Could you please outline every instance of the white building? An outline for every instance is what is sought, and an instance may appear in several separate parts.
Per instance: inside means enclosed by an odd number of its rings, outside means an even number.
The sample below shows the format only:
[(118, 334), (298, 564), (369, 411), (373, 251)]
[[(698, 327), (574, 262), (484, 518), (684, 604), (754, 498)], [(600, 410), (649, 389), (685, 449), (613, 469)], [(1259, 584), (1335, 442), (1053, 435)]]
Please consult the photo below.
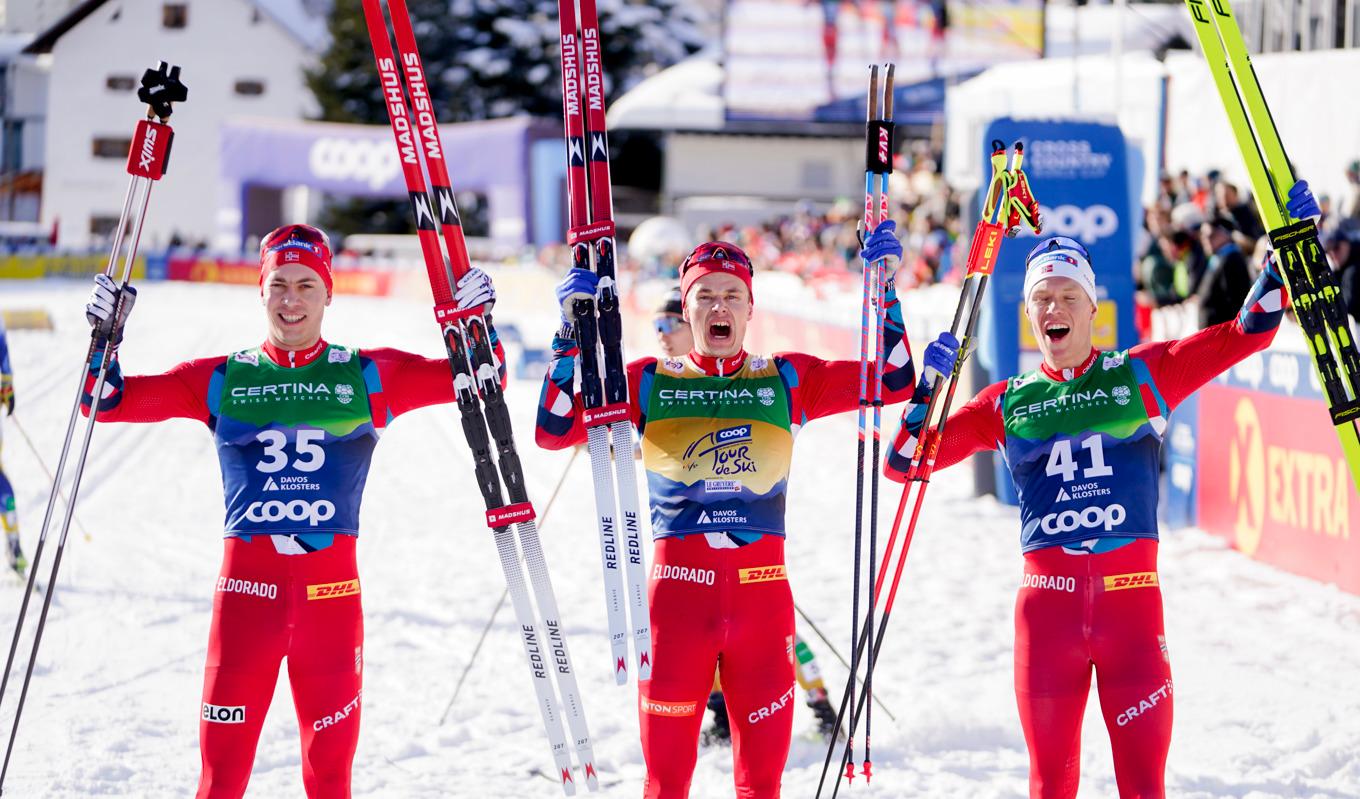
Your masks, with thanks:
[(86, 0), (33, 41), (26, 53), (51, 53), (42, 217), (45, 226), (58, 222), (60, 247), (90, 247), (115, 228), (127, 185), (125, 161), (133, 128), (146, 109), (134, 97), (143, 71), (160, 59), (182, 67), (189, 98), (170, 119), (176, 134), (167, 175), (155, 188), (142, 245), (165, 245), (174, 234), (188, 242), (210, 242), (218, 228), (219, 125), (230, 117), (299, 119), (314, 113), (314, 101), (302, 74), (325, 45), (326, 33), (322, 4), (309, 0)]

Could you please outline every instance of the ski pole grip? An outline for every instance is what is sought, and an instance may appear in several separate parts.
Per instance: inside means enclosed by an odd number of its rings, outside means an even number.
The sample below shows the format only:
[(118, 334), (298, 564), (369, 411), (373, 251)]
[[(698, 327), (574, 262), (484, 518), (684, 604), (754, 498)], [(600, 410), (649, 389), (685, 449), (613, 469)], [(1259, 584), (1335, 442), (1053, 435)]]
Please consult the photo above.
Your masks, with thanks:
[(127, 161), (127, 170), (129, 174), (151, 180), (158, 180), (165, 174), (173, 138), (173, 132), (169, 125), (164, 124), (147, 119), (142, 119), (135, 130)]
[(978, 223), (967, 260), (968, 274), (991, 275), (994, 270), (1001, 243), (1007, 229), (1001, 224), (983, 221)]

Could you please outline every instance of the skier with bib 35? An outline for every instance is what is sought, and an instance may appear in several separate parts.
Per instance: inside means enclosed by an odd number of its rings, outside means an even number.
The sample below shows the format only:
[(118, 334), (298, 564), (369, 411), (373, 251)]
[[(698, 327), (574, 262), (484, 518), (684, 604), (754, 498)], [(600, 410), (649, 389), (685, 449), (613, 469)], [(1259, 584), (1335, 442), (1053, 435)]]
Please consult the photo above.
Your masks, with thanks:
[[(1273, 260), (1268, 259), (1237, 317), (1179, 340), (1147, 343), (1114, 353), (1094, 349), (1091, 332), (1097, 306), (1096, 279), (1087, 249), (1074, 239), (1060, 236), (1044, 239), (1027, 257), (1023, 305), (1044, 359), (1039, 369), (990, 385), (947, 420), (934, 465), (943, 469), (983, 450), (1001, 449), (1019, 494), (1024, 565), (1015, 611), (1014, 680), (1020, 718), (1030, 757), (1030, 796), (1036, 799), (1072, 799), (1079, 782), (1081, 724), (1094, 668), (1101, 707), (1110, 736), (1117, 784), (1122, 798), (1154, 799), (1165, 796), (1164, 773), (1172, 725), (1173, 692), (1157, 568), (1159, 450), (1169, 414), (1190, 394), (1234, 364), (1270, 345), (1281, 321), (1288, 295)], [(884, 469), (892, 479), (902, 480), (915, 450), (925, 407), (909, 404)], [(1301, 196), (1294, 216), (1301, 219), (1308, 207)]]
[[(448, 362), (389, 349), (356, 349), (327, 343), (321, 336), (322, 318), (332, 298), (331, 249), (323, 232), (306, 225), (286, 225), (261, 241), (260, 285), (268, 332), (263, 344), (225, 356), (186, 361), (163, 374), (123, 377), (117, 357), (123, 326), (136, 298), (130, 287), (115, 319), (119, 288), (102, 275), (97, 278), (86, 313), (104, 341), (91, 374), (105, 355), (111, 360), (104, 396), (97, 405), (100, 422), (154, 422), (174, 418), (196, 419), (208, 426), (218, 453), (226, 495), (225, 555), (214, 598), (200, 720), (201, 773), (197, 797), (240, 797), (245, 793), (260, 732), (285, 655), (301, 735), (303, 783), (310, 799), (349, 797), (351, 767), (358, 740), (361, 703), (363, 626), (355, 552), (361, 499), (373, 450), (383, 429), (396, 417), (412, 409), (455, 400)], [(490, 307), (496, 296), (488, 275), (474, 268), (458, 283), (459, 308)]]
[[(639, 719), (647, 773), (645, 797), (687, 797), (704, 710), (717, 668), (731, 721), (736, 796), (777, 798), (790, 744), (794, 692), (794, 612), (784, 561), (785, 497), (794, 437), (802, 425), (816, 418), (858, 409), (858, 361), (827, 361), (801, 353), (752, 356), (743, 347), (753, 309), (751, 262), (737, 246), (720, 241), (696, 247), (680, 266), (683, 315), (694, 334), (694, 348), (683, 358), (642, 358), (627, 365), (631, 417), (640, 434), (649, 491), (655, 547), (649, 594), (653, 649), (652, 679), (639, 684)], [(597, 278), (590, 270), (573, 269), (558, 287), (557, 298), (565, 313), (539, 407), (537, 441), (554, 450), (586, 440), (580, 400), (573, 393), (575, 345), (570, 310), (577, 297), (595, 297)], [(883, 381), (885, 403), (902, 402), (912, 394), (915, 371), (903, 332), (901, 310), (889, 281)], [(866, 241), (864, 257), (871, 261), (903, 252), (888, 221)], [(940, 361), (952, 365), (952, 354), (944, 352)]]

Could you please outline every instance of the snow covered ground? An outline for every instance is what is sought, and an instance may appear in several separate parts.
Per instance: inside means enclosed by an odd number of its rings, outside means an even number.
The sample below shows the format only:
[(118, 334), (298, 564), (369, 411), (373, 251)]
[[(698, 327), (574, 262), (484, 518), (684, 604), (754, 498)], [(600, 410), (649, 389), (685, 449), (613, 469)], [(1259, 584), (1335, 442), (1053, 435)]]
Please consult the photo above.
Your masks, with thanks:
[[(199, 694), (214, 581), (220, 559), (221, 488), (211, 441), (199, 423), (184, 421), (152, 426), (111, 425), (98, 429), (77, 516), (91, 536), (72, 533), (6, 787), (15, 797), (186, 796), (197, 779)], [(557, 797), (546, 746), (508, 607), (502, 611), (446, 724), (438, 721), (503, 586), (455, 416), (448, 407), (416, 411), (393, 425), (377, 450), (364, 507), (360, 555), (367, 633), (363, 731), (355, 768), (355, 796)], [(1182, 530), (1164, 536), (1162, 572), (1176, 693), (1176, 727), (1168, 773), (1170, 794), (1181, 797), (1360, 797), (1360, 599), (1248, 560), (1207, 535)], [(898, 719), (875, 715), (875, 782), (850, 788), (848, 796), (1023, 797), (1028, 766), (1011, 689), (1012, 604), (1021, 566), (1015, 510), (971, 497), (971, 477), (945, 471), (933, 483), (878, 674), (876, 691)], [(635, 687), (615, 688), (609, 669), (588, 470), (580, 458), (544, 526), (545, 545), (583, 690), (605, 796), (637, 796), (644, 771), (637, 734)], [(790, 498), (789, 571), (798, 603), (836, 642), (847, 640), (854, 419), (849, 417), (812, 424), (800, 435)], [(189, 357), (219, 354), (260, 341), (263, 322), (251, 289), (166, 283), (144, 285), (122, 355), (130, 373), (161, 370)], [(12, 332), (19, 421), (50, 465), (55, 460), (87, 334), (81, 311), (87, 283), (0, 283), (0, 307), (41, 306), (53, 311), (57, 332)], [(342, 297), (332, 307), (326, 330), (336, 342), (439, 352), (425, 304)], [(302, 797), (297, 731), (285, 680), (281, 681), (259, 745), (251, 796)], [(569, 456), (532, 447), (532, 413), (538, 385), (519, 381), (510, 390), (530, 487), (540, 509)], [(47, 491), (40, 469), (8, 420), (3, 461), (17, 488), (26, 547), (32, 551)], [(1107, 738), (1093, 700), (1084, 729), (1082, 798), (1116, 795)], [(813, 722), (800, 702), (784, 792), (791, 797), (812, 796), (824, 749), (801, 736)], [(731, 796), (730, 750), (702, 752), (692, 791), (695, 797)], [(836, 695), (846, 674), (823, 644), (805, 630)], [(21, 592), (0, 587), (0, 634), (8, 638)], [(18, 686), (12, 683), (0, 725), (7, 731)], [(551, 318), (528, 327), (531, 339), (551, 329)]]

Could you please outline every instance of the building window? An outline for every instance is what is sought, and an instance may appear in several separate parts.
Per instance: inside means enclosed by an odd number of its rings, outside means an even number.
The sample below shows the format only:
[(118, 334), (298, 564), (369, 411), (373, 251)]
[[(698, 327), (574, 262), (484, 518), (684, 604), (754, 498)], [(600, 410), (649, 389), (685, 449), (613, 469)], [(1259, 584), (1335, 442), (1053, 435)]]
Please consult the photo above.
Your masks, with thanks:
[(137, 85), (137, 79), (130, 75), (109, 75), (106, 79), (106, 88), (112, 91), (130, 91), (135, 89)]
[(116, 231), (119, 221), (119, 216), (101, 215), (90, 216), (90, 234), (95, 237), (104, 238), (111, 236)]
[(244, 79), (235, 81), (234, 90), (237, 95), (246, 96), (260, 96), (264, 94), (265, 90), (265, 84), (263, 80), (249, 79)]
[(182, 29), (187, 27), (187, 5), (182, 3), (165, 3), (163, 6), (162, 23), (164, 28), (171, 29)]
[(127, 159), (131, 146), (131, 139), (124, 137), (94, 137), (92, 145), (92, 155), (97, 158), (118, 159)]

